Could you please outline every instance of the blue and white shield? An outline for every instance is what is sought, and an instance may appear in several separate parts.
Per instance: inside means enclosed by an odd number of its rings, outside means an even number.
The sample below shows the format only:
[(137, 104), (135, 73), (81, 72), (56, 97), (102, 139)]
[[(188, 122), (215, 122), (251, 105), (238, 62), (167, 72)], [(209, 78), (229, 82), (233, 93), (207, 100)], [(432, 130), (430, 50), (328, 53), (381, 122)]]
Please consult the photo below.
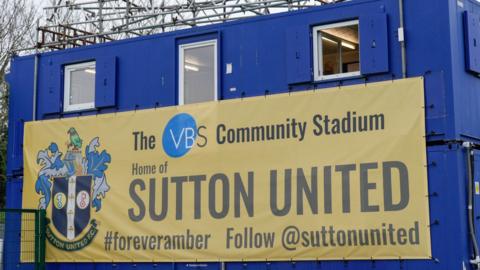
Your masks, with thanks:
[(52, 201), (52, 221), (57, 231), (69, 240), (75, 239), (86, 227), (89, 223), (90, 219), (91, 203), (92, 177), (93, 176), (86, 175), (82, 176), (60, 177), (53, 179)]

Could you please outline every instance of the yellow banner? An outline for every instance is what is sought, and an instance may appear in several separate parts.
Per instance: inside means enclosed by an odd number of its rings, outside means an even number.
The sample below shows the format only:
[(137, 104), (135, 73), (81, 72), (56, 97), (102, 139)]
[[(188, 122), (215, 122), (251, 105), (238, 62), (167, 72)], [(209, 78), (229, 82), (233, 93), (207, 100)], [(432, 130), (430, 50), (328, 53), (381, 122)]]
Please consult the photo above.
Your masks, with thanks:
[(429, 258), (431, 254), (427, 182), (423, 78), (410, 79), (321, 90), (206, 103), (150, 110), (27, 123), (25, 127), (24, 179), (23, 208), (46, 208), (48, 220), (46, 257), (49, 262), (125, 262), (285, 260), (378, 259), (408, 259)]

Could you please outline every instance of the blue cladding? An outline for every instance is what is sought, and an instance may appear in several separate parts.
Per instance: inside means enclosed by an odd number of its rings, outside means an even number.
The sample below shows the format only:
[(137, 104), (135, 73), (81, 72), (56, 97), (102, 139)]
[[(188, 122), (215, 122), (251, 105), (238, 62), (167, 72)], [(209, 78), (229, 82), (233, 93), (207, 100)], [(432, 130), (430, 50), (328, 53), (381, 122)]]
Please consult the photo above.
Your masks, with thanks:
[[(33, 269), (32, 264), (24, 264), (20, 265), (20, 251), (21, 223), (21, 216), (17, 213), (5, 213), (5, 223), (3, 245), (3, 253), (2, 255), (3, 259), (2, 263), (5, 269), (14, 269), (21, 268), (26, 270), (29, 269)], [(6, 182), (6, 194), (15, 194), (16, 196), (8, 196), (6, 202), (6, 208), (11, 208), (15, 209), (21, 208), (21, 200), (19, 201), (17, 195), (21, 198), (22, 190), (22, 178), (9, 178)]]
[(310, 37), (311, 29), (305, 25), (300, 26), (295, 26), (287, 28), (286, 33), (286, 54), (287, 80), (289, 84), (312, 81), (312, 67), (311, 69), (312, 58), (311, 47), (312, 41)]
[(46, 79), (46, 90), (43, 94), (39, 93), (38, 106), (39, 104), (39, 110), (42, 110), (44, 114), (53, 114), (58, 113), (62, 110), (63, 100), (62, 94), (63, 84), (63, 75), (64, 73), (62, 65), (56, 61), (52, 61), (51, 59), (46, 61), (42, 61), (43, 65), (40, 65), (40, 70), (45, 71), (45, 73), (41, 73), (39, 77)]
[(447, 123), (446, 118), (447, 114), (446, 107), (446, 93), (445, 76), (445, 72), (441, 71), (435, 71), (431, 72), (427, 72), (424, 76), (425, 89), (432, 89), (426, 92), (425, 110), (427, 123), (426, 132), (428, 140), (432, 141), (436, 140), (440, 140), (444, 137), (444, 133), (447, 128)]
[(15, 90), (10, 91), (9, 100), (9, 121), (7, 155), (7, 177), (23, 175), (23, 126), (24, 122), (32, 119), (32, 107), (33, 95), (32, 91), (33, 85), (33, 57), (27, 57), (20, 59), (18, 58), (13, 60), (11, 64), (11, 72), (9, 76), (10, 87)]
[[(453, 104), (450, 112), (454, 117), (454, 129), (461, 139), (480, 141), (480, 106), (478, 106), (480, 99), (480, 91), (478, 91), (480, 86), (480, 80), (476, 73), (468, 72), (465, 67), (468, 60), (466, 57), (465, 47), (464, 11), (474, 14), (480, 14), (480, 3), (477, 1), (464, 1), (464, 9), (458, 9), (451, 15), (453, 23), (452, 32), (452, 80)], [(479, 53), (477, 48), (477, 54)]]
[(466, 63), (466, 69), (474, 73), (480, 73), (480, 15), (472, 12), (465, 11), (464, 14), (465, 43)]
[(367, 14), (360, 16), (360, 59), (361, 73), (365, 75), (379, 73), (388, 72), (389, 68), (388, 37), (387, 39), (388, 29), (387, 14)]
[(475, 194), (473, 202), (475, 211), (474, 212), (474, 217), (477, 222), (475, 224), (475, 232), (477, 237), (477, 241), (480, 241), (480, 220), (479, 222), (480, 214), (480, 193), (476, 192), (477, 185), (480, 186), (480, 151), (476, 150), (474, 152), (473, 158), (474, 168), (476, 168), (473, 173), (473, 178), (475, 179), (474, 190)]
[(116, 105), (116, 80), (117, 66), (116, 57), (101, 57), (96, 60), (96, 64), (95, 101), (95, 107), (97, 108), (112, 107)]

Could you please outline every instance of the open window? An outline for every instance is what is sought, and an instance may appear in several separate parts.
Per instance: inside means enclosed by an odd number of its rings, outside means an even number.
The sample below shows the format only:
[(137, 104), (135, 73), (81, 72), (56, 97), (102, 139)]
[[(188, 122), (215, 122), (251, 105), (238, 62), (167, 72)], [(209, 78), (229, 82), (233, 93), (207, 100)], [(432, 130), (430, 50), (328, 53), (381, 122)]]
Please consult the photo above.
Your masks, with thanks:
[(76, 111), (95, 108), (95, 88), (96, 66), (95, 60), (90, 62), (80, 63), (78, 64), (66, 65), (64, 69), (64, 106), (63, 108), (65, 112)]
[(336, 79), (340, 78), (360, 75), (360, 56), (359, 33), (359, 20), (350, 21), (318, 26), (313, 28), (314, 69), (314, 80), (319, 80)]
[(217, 69), (217, 39), (179, 45), (179, 105), (203, 102), (217, 100)]

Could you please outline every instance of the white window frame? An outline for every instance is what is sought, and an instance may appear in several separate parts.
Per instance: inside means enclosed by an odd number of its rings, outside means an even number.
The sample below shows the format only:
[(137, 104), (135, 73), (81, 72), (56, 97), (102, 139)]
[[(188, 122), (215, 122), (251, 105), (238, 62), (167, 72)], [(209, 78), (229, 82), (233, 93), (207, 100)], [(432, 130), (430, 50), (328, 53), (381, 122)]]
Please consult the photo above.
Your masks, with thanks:
[(95, 85), (94, 88), (94, 97), (92, 102), (77, 104), (70, 104), (71, 80), (71, 73), (74, 71), (88, 69), (88, 68), (96, 70), (96, 61), (91, 61), (77, 64), (65, 65), (64, 70), (64, 112), (68, 112), (84, 110), (95, 108)]
[(188, 49), (202, 47), (209, 46), (213, 45), (214, 49), (214, 98), (213, 102), (218, 100), (218, 62), (217, 39), (208, 40), (204, 41), (189, 43), (179, 45), (179, 59), (178, 59), (179, 77), (178, 101), (179, 105), (185, 105), (184, 94), (185, 91), (184, 86), (184, 66), (183, 66), (185, 55), (185, 50)]
[[(312, 29), (313, 33), (313, 40), (314, 74), (314, 80), (316, 81), (337, 79), (349, 77), (357, 76), (361, 75), (361, 71), (350, 72), (328, 75), (323, 75), (323, 49), (322, 44), (319, 40), (320, 32), (322, 30), (328, 29), (348, 26), (355, 25), (359, 25), (359, 20), (352, 20), (343, 22), (317, 26)], [(359, 42), (359, 51), (361, 45)]]

